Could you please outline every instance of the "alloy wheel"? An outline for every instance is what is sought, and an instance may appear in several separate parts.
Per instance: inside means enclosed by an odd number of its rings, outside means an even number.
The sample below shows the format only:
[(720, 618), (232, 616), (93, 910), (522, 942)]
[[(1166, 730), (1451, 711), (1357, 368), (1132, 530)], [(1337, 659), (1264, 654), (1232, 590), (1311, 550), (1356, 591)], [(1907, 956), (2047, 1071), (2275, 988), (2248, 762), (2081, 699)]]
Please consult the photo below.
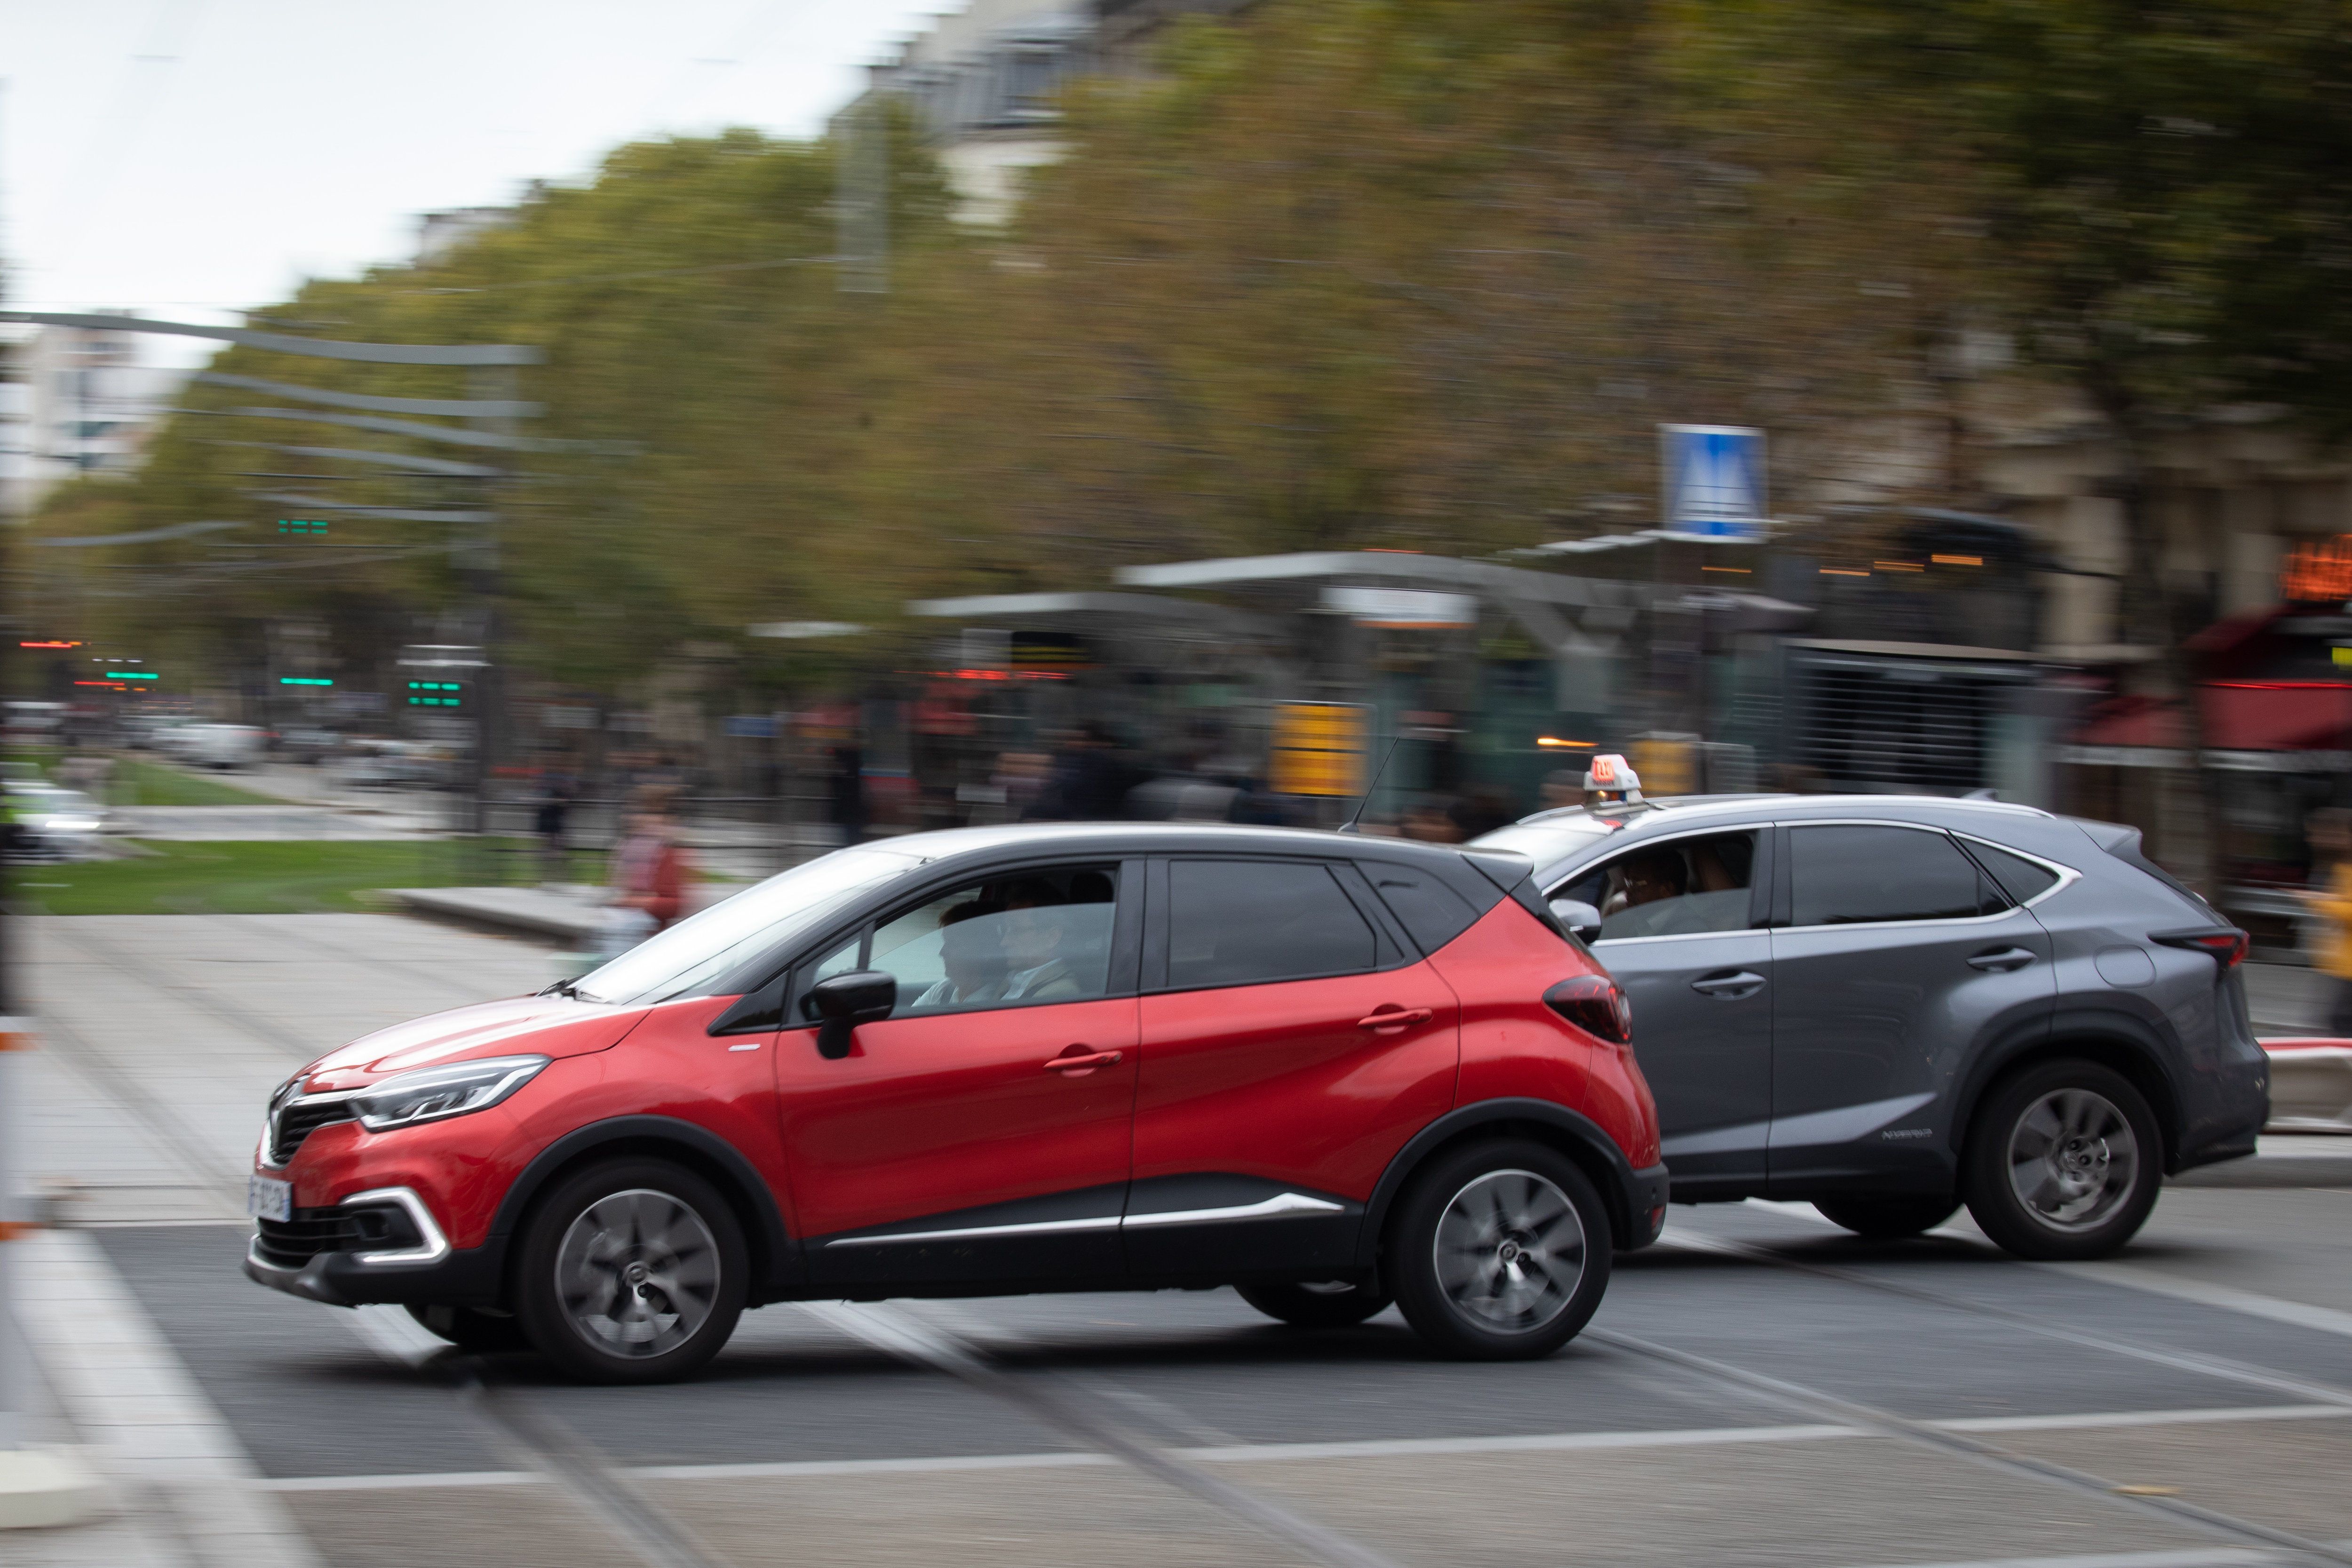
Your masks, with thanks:
[(2104, 1096), (2088, 1089), (2071, 1087), (2052, 1090), (2034, 1100), (2012, 1126), (2006, 1160), (2011, 1188), (2021, 1208), (2042, 1226), (2063, 1234), (2090, 1230), (2103, 1224), (2131, 1195), (2139, 1172), (2139, 1144), (2123, 1110)]
[(1436, 1279), (1447, 1300), (1465, 1318), (1493, 1332), (1527, 1333), (1545, 1326), (1567, 1309), (1584, 1274), (1588, 1245), (1582, 1219), (1566, 1194), (1549, 1178), (1528, 1170), (1511, 1169), (1485, 1172), (1453, 1195), (1438, 1221), (1433, 1243)]
[(709, 1227), (694, 1209), (667, 1193), (635, 1187), (601, 1197), (572, 1222), (560, 1244), (555, 1267), (558, 1300), (581, 1337), (610, 1355), (638, 1360), (661, 1355), (689, 1341), (713, 1313), (722, 1273), (719, 1245)]

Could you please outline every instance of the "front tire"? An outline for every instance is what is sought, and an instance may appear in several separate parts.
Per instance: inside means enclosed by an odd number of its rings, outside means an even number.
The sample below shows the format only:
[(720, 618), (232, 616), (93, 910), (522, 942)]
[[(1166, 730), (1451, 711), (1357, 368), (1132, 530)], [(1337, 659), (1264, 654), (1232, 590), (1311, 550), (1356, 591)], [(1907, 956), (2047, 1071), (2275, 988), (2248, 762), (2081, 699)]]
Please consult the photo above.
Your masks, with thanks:
[(1588, 1178), (1565, 1156), (1541, 1144), (1510, 1141), (1481, 1143), (1442, 1157), (1419, 1175), (1401, 1204), (1390, 1235), (1385, 1270), (1406, 1320), (1434, 1350), (1460, 1359), (1528, 1359), (1549, 1354), (1580, 1331), (1596, 1310), (1607, 1285), (1612, 1241), (1606, 1214)]
[(1282, 1283), (1237, 1286), (1242, 1300), (1259, 1311), (1289, 1325), (1303, 1329), (1330, 1329), (1355, 1326), (1386, 1309), (1393, 1298), (1362, 1282), (1334, 1281), (1326, 1283)]
[(656, 1383), (684, 1377), (707, 1363), (730, 1338), (748, 1296), (749, 1254), (731, 1206), (707, 1181), (678, 1166), (651, 1159), (623, 1159), (593, 1166), (562, 1182), (534, 1211), (523, 1236), (515, 1289), (516, 1312), (532, 1345), (576, 1379), (604, 1384)]
[(1989, 1237), (2012, 1254), (2037, 1260), (2079, 1260), (2105, 1257), (2125, 1245), (2144, 1224), (2160, 1191), (2164, 1153), (2159, 1129), (2143, 1095), (2122, 1075), (2091, 1061), (2060, 1060), (2027, 1069), (1992, 1092), (1974, 1122), (1963, 1166), (1963, 1189), (1971, 1215)]
[(1833, 1223), (1868, 1240), (1892, 1240), (1914, 1237), (1938, 1226), (1950, 1217), (1959, 1206), (1957, 1196), (1814, 1199), (1815, 1209)]

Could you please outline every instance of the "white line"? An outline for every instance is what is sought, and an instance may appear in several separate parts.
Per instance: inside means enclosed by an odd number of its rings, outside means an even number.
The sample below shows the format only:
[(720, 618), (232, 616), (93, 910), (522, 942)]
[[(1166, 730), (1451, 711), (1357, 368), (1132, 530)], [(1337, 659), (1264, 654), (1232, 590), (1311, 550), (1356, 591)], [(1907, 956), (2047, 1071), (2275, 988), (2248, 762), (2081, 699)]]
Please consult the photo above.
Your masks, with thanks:
[(446, 1488), (496, 1487), (544, 1484), (548, 1478), (531, 1471), (474, 1471), (465, 1472), (377, 1474), (272, 1478), (251, 1483), (255, 1489), (276, 1492), (299, 1492), (359, 1490), (394, 1490)]
[(133, 1490), (149, 1487), (163, 1494), (193, 1560), (237, 1563), (247, 1568), (317, 1568), (320, 1559), (281, 1503), (252, 1493), (255, 1468), (235, 1435), (92, 1237), (72, 1231), (39, 1230), (9, 1244), (22, 1262), (16, 1307), (20, 1324), (55, 1389), (69, 1422), (102, 1472)]
[(1978, 1433), (1991, 1432), (2096, 1429), (2273, 1420), (2341, 1419), (2352, 1417), (2352, 1408), (2338, 1405), (2301, 1405), (2148, 1411), (2081, 1415), (1979, 1417), (1925, 1423), (1944, 1430)]
[[(1165, 1450), (1173, 1458), (1204, 1464), (1245, 1464), (1521, 1452), (1569, 1452), (1838, 1440), (1874, 1436), (1864, 1428), (1831, 1423), (1737, 1427), (1535, 1434), (1460, 1437), (1197, 1447)], [(866, 1475), (1100, 1467), (1119, 1463), (1113, 1456), (1089, 1450), (1016, 1454), (662, 1466), (624, 1469), (623, 1474), (645, 1479), (816, 1479)], [(2041, 1431), (2352, 1417), (2352, 1409), (2333, 1405), (2263, 1406), (1969, 1418), (1921, 1424), (1955, 1432)], [(534, 1483), (544, 1479), (531, 1472), (487, 1471), (433, 1474), (288, 1478), (257, 1482), (266, 1490), (393, 1489)]]
[(2263, 1565), (2288, 1563), (2294, 1560), (2281, 1552), (2254, 1549), (2207, 1548), (1937, 1563), (1898, 1565), (1902, 1568), (2259, 1568)]
[(2052, 1271), (2101, 1283), (2121, 1286), (2336, 1335), (2352, 1338), (2352, 1313), (2117, 1263), (2043, 1264)]

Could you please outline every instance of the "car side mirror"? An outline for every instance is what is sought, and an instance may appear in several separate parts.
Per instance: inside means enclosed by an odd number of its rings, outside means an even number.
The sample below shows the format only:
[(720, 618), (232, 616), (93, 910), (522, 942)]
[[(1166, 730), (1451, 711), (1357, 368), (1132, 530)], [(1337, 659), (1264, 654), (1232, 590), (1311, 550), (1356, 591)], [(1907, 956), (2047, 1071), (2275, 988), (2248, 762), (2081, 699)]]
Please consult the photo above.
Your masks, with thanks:
[(889, 973), (868, 970), (837, 974), (817, 982), (811, 989), (809, 1004), (821, 1020), (817, 1041), (820, 1055), (828, 1059), (841, 1059), (849, 1054), (854, 1028), (858, 1025), (881, 1021), (890, 1016), (898, 1002), (898, 980)]
[(1565, 899), (1556, 899), (1549, 901), (1549, 908), (1556, 919), (1581, 940), (1589, 942), (1599, 938), (1601, 926), (1601, 914), (1593, 905), (1579, 900)]

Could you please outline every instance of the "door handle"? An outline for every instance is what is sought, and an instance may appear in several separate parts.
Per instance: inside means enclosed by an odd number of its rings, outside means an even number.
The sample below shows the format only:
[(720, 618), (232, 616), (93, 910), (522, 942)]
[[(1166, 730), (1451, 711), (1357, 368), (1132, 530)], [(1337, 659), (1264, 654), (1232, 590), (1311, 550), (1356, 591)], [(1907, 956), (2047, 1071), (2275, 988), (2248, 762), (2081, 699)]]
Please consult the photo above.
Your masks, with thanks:
[(1433, 1016), (1433, 1010), (1426, 1006), (1409, 1009), (1391, 1008), (1377, 1012), (1358, 1020), (1358, 1026), (1384, 1035), (1395, 1034), (1407, 1026), (1426, 1021)]
[(2037, 954), (2021, 947), (2012, 946), (1978, 953), (1965, 960), (1969, 965), (1982, 971), (2005, 973), (2021, 968), (2036, 961)]
[(1730, 973), (1720, 973), (1703, 976), (1690, 983), (1691, 989), (1703, 994), (1724, 1000), (1738, 1000), (1753, 994), (1767, 984), (1764, 976), (1743, 970)]
[(1073, 1045), (1061, 1055), (1045, 1061), (1042, 1065), (1045, 1069), (1079, 1076), (1098, 1068), (1116, 1064), (1123, 1058), (1119, 1050), (1093, 1051), (1081, 1045)]

